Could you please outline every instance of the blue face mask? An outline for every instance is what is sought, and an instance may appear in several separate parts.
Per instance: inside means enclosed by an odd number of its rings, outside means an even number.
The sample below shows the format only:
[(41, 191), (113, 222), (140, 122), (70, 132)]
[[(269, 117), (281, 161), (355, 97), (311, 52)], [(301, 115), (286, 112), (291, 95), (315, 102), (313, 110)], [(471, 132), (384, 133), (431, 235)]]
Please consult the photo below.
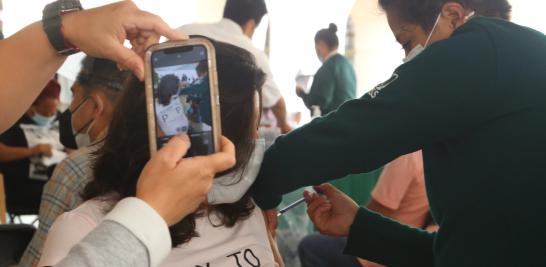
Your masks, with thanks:
[(53, 123), (55, 121), (56, 117), (55, 115), (50, 117), (43, 116), (37, 113), (35, 113), (35, 114), (31, 119), (38, 125), (42, 127), (50, 127)]

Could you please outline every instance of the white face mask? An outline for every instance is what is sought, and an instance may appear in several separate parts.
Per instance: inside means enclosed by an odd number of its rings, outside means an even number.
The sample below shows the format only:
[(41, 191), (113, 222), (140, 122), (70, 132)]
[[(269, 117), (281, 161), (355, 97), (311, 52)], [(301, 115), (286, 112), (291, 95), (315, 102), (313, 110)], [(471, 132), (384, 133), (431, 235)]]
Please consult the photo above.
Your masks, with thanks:
[(211, 190), (208, 194), (208, 203), (212, 205), (227, 204), (234, 203), (240, 200), (245, 195), (256, 179), (260, 170), (263, 159), (266, 149), (266, 144), (265, 139), (256, 139), (254, 150), (250, 159), (243, 173), (237, 172), (233, 172), (217, 178), (213, 180), (213, 185)]
[[(431, 31), (428, 36), (424, 46), (420, 44), (419, 44), (413, 48), (403, 60), (404, 64), (412, 60), (424, 51), (429, 44), (432, 37), (439, 23), (441, 16), (441, 14), (439, 14)], [(465, 22), (472, 18), (475, 14), (475, 11), (471, 11), (465, 18)]]
[(403, 60), (404, 63), (406, 63), (412, 60), (417, 56), (422, 53), (425, 49), (421, 44), (419, 44), (413, 48)]
[(93, 120), (89, 125), (89, 126), (84, 134), (83, 132), (77, 133), (73, 128), (73, 131), (75, 138), (76, 143), (78, 148), (81, 148), (89, 146), (91, 143), (92, 142), (89, 133), (94, 125), (95, 124), (95, 120)]
[[(72, 131), (78, 148), (88, 147), (91, 143), (91, 138), (89, 134), (94, 125), (96, 121), (93, 118), (88, 124), (78, 131), (78, 130), (74, 129), (74, 124), (72, 121)], [(75, 114), (80, 110), (89, 99), (88, 97), (87, 99), (82, 102), (79, 106), (72, 114), (72, 118), (73, 120)], [(85, 133), (82, 132), (84, 128), (86, 128), (87, 126), (87, 131), (86, 129)]]
[(416, 45), (408, 54), (403, 60), (404, 64), (412, 60), (424, 51), (428, 45), (436, 29), (438, 24), (441, 17), (441, 14), (439, 14), (433, 27), (431, 31), (428, 36), (424, 46), (420, 44)]

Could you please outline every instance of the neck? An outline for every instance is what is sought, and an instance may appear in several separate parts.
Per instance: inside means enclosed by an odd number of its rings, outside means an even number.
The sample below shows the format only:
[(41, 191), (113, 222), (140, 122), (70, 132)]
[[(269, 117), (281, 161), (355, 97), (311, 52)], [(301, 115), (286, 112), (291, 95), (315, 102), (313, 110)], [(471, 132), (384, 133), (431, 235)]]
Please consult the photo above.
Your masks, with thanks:
[(99, 141), (104, 138), (107, 132), (107, 128), (103, 128), (100, 130), (98, 130), (93, 133), (89, 133), (90, 137), (90, 141), (93, 143)]
[(331, 50), (328, 54), (327, 53), (324, 57), (325, 62), (327, 60), (331, 57), (338, 53), (338, 50), (336, 49)]

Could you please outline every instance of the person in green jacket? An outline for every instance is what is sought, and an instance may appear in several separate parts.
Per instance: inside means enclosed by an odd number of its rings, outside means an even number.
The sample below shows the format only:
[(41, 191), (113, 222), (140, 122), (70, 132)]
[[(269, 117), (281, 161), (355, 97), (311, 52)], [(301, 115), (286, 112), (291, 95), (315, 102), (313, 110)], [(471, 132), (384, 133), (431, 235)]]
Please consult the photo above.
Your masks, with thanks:
[(308, 195), (308, 213), (321, 233), (348, 237), (346, 253), (389, 266), (546, 266), (546, 212), (542, 212), (546, 201), (546, 155), (546, 116), (546, 35), (504, 20), (476, 16), (468, 18), (484, 0), (380, 0), (394, 33), (404, 47), (409, 47), (400, 35), (409, 29), (395, 26), (395, 21), (422, 22), (430, 38), (423, 46), (425, 50), (395, 71), (391, 79), (381, 84), (360, 99), (347, 102), (336, 111), (278, 139), (266, 153), (260, 174), (253, 188), (253, 198), (262, 209), (275, 209), (283, 193), (308, 185), (315, 185), (350, 174), (372, 170), (402, 155), (422, 149), (428, 197), (434, 219), (440, 226), (440, 231), (432, 234), (403, 225), (362, 208), (328, 185), (320, 186), (325, 196)]
[(315, 37), (315, 46), (317, 55), (319, 60), (324, 63), (314, 76), (314, 80), (308, 95), (304, 92), (303, 88), (297, 86), (296, 93), (302, 99), (307, 107), (312, 111), (313, 106), (318, 106), (322, 114), (327, 114), (336, 109), (345, 102), (356, 98), (356, 75), (353, 67), (347, 58), (338, 53), (339, 41), (337, 34), (337, 26), (332, 23), (329, 28), (318, 31)]

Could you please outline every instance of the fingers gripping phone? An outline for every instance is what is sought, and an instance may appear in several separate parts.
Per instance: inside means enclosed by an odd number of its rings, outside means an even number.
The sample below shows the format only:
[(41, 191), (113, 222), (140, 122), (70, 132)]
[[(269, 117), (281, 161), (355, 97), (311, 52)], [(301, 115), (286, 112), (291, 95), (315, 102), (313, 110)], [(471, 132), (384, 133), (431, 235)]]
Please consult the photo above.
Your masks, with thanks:
[(203, 38), (194, 38), (189, 40), (174, 42), (168, 42), (151, 47), (147, 52), (145, 57), (146, 69), (146, 94), (150, 150), (152, 155), (166, 144), (172, 137), (182, 134), (187, 134), (191, 142), (191, 147), (186, 156), (188, 157), (212, 154), (219, 151), (219, 142), (221, 134), (221, 126), (215, 50), (211, 41)]

